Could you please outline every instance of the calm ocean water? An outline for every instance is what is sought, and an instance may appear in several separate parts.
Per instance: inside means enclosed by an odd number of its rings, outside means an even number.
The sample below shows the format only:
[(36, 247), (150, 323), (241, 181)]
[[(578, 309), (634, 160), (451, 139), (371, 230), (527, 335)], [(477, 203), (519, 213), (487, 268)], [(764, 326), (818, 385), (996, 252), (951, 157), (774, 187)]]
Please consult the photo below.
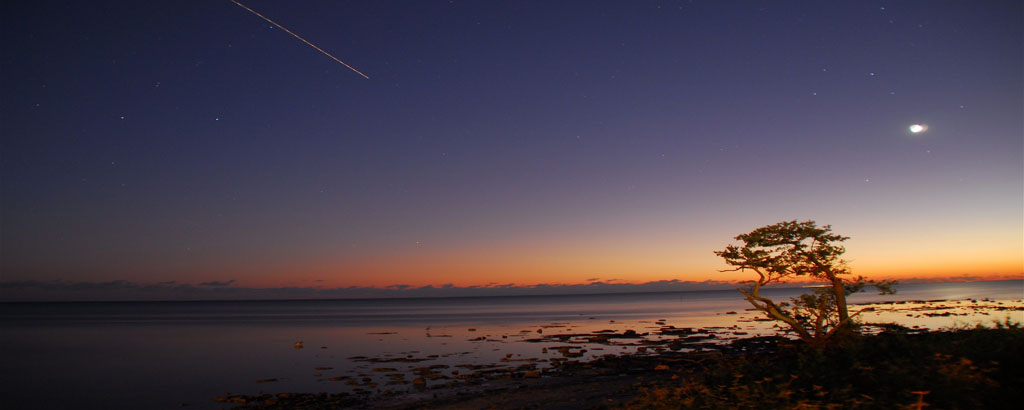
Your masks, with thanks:
[[(678, 327), (736, 326), (750, 334), (773, 333), (769, 322), (750, 322), (746, 303), (735, 290), (636, 294), (408, 299), (283, 301), (60, 303), (0, 303), (0, 350), (4, 354), (0, 379), (0, 408), (55, 408), (162, 409), (188, 404), (189, 409), (221, 408), (212, 398), (226, 393), (327, 392), (347, 391), (352, 387), (327, 379), (334, 376), (372, 373), (373, 364), (357, 358), (414, 359), (414, 363), (388, 364), (401, 370), (421, 365), (498, 363), (503, 357), (542, 357), (546, 344), (523, 342), (540, 334), (653, 329), (656, 319)], [(881, 296), (863, 292), (852, 300), (857, 303), (908, 300), (964, 299), (1019, 300), (1024, 298), (1024, 281), (903, 285), (897, 295)], [(906, 324), (919, 322), (931, 328), (1006, 319), (1024, 321), (1020, 310), (998, 317), (894, 318)], [(799, 294), (802, 289), (776, 289), (769, 292), (778, 299)], [(616, 353), (636, 352), (634, 347), (616, 346)], [(592, 355), (606, 354), (605, 347), (593, 347)], [(253, 382), (275, 378), (269, 384)]]

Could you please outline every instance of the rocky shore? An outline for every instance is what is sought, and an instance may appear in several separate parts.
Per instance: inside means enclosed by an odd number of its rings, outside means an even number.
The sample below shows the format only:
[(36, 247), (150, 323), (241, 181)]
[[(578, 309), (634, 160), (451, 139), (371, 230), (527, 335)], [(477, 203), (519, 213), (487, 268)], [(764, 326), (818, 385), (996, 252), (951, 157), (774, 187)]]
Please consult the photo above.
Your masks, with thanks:
[[(837, 389), (831, 396), (846, 403), (848, 408), (884, 408), (885, 401), (912, 405), (915, 391), (968, 389), (963, 395), (992, 395), (986, 388), (1014, 385), (1023, 388), (1024, 331), (1008, 323), (997, 329), (964, 329), (954, 332), (897, 326), (870, 326), (856, 344), (832, 352), (839, 367), (794, 340), (779, 336), (749, 336), (739, 327), (678, 328), (658, 320), (649, 331), (561, 333), (536, 329), (535, 336), (518, 341), (543, 344), (546, 357), (522, 357), (509, 353), (497, 364), (418, 364), (438, 359), (437, 355), (398, 357), (352, 357), (348, 360), (372, 363), (375, 374), (326, 376), (329, 368), (320, 368), (326, 377), (350, 387), (350, 391), (331, 393), (288, 393), (249, 395), (224, 395), (215, 399), (227, 409), (294, 409), (378, 408), (393, 409), (435, 408), (450, 409), (491, 408), (657, 408), (664, 403), (688, 403), (689, 394), (716, 398), (740, 394), (730, 400), (742, 404), (747, 399), (754, 408), (759, 401), (757, 394), (770, 394), (780, 407), (815, 403), (814, 397), (825, 397), (813, 389)], [(964, 301), (920, 301), (885, 303), (866, 307), (867, 311), (923, 317), (975, 314), (1024, 309), (1019, 301), (1011, 304)], [(903, 380), (902, 374), (915, 371), (947, 374), (945, 379), (903, 386), (886, 394), (875, 393), (849, 396), (864, 382), (849, 377)], [(990, 404), (980, 396), (957, 405)], [(629, 346), (632, 354), (615, 353), (615, 349)], [(907, 350), (903, 356), (889, 356), (889, 351)], [(793, 369), (792, 362), (812, 367)], [(761, 320), (737, 316), (738, 321)], [(927, 394), (918, 394), (916, 399), (923, 402)], [(396, 364), (406, 365), (410, 370), (403, 371)], [(730, 372), (744, 375), (730, 379)]]
[[(513, 369), (496, 371), (486, 365), (453, 382), (421, 387), (410, 393), (386, 393), (377, 395), (366, 393), (290, 393), (245, 396), (239, 395), (218, 397), (217, 402), (236, 404), (234, 409), (293, 409), (377, 408), (398, 409), (431, 408), (486, 408), (494, 406), (501, 408), (562, 408), (569, 409), (614, 407), (629, 402), (643, 386), (672, 380), (706, 362), (716, 360), (723, 355), (750, 354), (769, 354), (777, 351), (780, 344), (787, 345), (795, 342), (779, 337), (753, 337), (722, 344), (706, 342), (689, 344), (689, 351), (662, 350), (655, 355), (608, 355), (586, 362), (563, 360), (560, 365), (541, 371), (527, 364)], [(581, 337), (630, 337), (630, 334), (598, 334)], [(572, 350), (573, 346), (567, 346), (560, 350), (570, 357), (579, 353)], [(422, 377), (431, 377), (430, 368), (422, 368)]]

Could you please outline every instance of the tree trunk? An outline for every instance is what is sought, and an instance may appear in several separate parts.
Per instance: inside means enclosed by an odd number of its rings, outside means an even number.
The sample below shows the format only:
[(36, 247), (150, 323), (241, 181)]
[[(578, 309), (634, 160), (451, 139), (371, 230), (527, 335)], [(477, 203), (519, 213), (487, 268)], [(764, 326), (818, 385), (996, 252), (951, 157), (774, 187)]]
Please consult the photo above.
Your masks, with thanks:
[(831, 281), (833, 289), (832, 290), (835, 296), (836, 303), (839, 319), (839, 326), (847, 326), (849, 321), (849, 316), (845, 292), (845, 288), (842, 279), (831, 273), (828, 276)]

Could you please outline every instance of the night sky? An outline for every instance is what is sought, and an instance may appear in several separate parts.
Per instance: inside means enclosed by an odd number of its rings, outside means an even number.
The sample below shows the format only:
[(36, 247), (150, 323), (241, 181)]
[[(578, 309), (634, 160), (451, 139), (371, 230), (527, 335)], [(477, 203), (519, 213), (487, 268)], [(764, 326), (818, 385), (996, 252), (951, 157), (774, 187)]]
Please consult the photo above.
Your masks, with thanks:
[[(12, 2), (3, 6), (1, 281), (70, 284), (114, 281), (266, 287), (472, 286), (738, 280), (714, 254), (740, 233), (783, 220), (812, 219), (850, 237), (847, 256), (855, 273), (878, 278), (1021, 277), (1024, 267), (1024, 151), (1022, 65), (1024, 10), (1020, 1), (762, 1), (494, 2), (486, 1), (242, 1), (367, 75), (368, 80), (228, 0), (178, 1)], [(924, 132), (911, 133), (913, 123), (928, 126)]]

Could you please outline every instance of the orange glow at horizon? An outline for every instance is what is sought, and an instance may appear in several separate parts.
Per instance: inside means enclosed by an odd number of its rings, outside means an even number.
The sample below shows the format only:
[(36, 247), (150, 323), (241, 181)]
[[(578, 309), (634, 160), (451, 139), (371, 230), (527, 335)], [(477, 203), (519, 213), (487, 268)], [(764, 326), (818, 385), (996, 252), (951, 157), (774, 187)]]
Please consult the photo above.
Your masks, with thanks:
[[(708, 281), (736, 282), (750, 279), (751, 272), (719, 272), (727, 267), (713, 254), (670, 252), (662, 250), (607, 252), (552, 252), (441, 252), (380, 256), (300, 268), (288, 268), (286, 273), (267, 271), (260, 275), (249, 275), (246, 286), (312, 286), (326, 288), (355, 286), (382, 288), (395, 285), (405, 285), (413, 287), (451, 285), (461, 287), (471, 286), (484, 287), (507, 285), (526, 286), (545, 285), (575, 285), (599, 282), (622, 284), (636, 284), (673, 280), (699, 282)], [(856, 254), (861, 257), (850, 261), (853, 275), (861, 275), (871, 279), (917, 279), (940, 280), (967, 277), (990, 279), (1024, 278), (1024, 265), (1010, 251), (1000, 258), (985, 251), (974, 254), (948, 254), (943, 258), (930, 260), (922, 255), (908, 254), (897, 256), (879, 252), (867, 258), (862, 251)]]
[[(420, 287), (431, 286), (479, 287), (484, 288), (505, 286), (530, 287), (545, 285), (584, 285), (596, 283), (639, 285), (653, 282), (678, 280), (684, 282), (718, 282), (735, 283), (751, 279), (751, 273), (731, 273), (723, 276), (677, 275), (644, 275), (630, 276), (624, 280), (625, 274), (614, 277), (584, 277), (585, 275), (572, 275), (560, 274), (556, 276), (543, 274), (529, 275), (517, 275), (513, 278), (490, 275), (482, 279), (476, 279), (470, 275), (461, 275), (457, 272), (445, 280), (437, 281), (409, 279), (396, 279), (391, 281), (314, 279), (296, 275), (285, 281), (276, 281), (271, 276), (253, 280), (247, 280), (239, 286), (262, 288), (270, 288), (283, 286), (310, 287), (326, 289), (348, 287), (385, 288), (396, 286)], [(952, 281), (975, 280), (1003, 280), (1024, 279), (1024, 272), (1016, 271), (989, 271), (976, 269), (958, 270), (951, 269), (945, 272), (937, 273), (924, 270), (903, 272), (895, 274), (888, 273), (876, 274), (868, 272), (854, 272), (854, 276), (861, 275), (868, 279)], [(364, 276), (376, 277), (378, 272), (370, 272)], [(793, 282), (800, 282), (802, 278), (795, 278)]]
[[(513, 236), (499, 238), (483, 235), (446, 242), (412, 241), (401, 246), (377, 247), (365, 252), (334, 253), (327, 249), (309, 250), (304, 254), (282, 259), (271, 254), (252, 256), (247, 264), (210, 266), (176, 266), (159, 273), (164, 279), (197, 282), (236, 279), (235, 286), (254, 287), (302, 287), (333, 288), (350, 286), (384, 288), (396, 285), (416, 287), (451, 285), (461, 287), (560, 285), (578, 285), (596, 282), (630, 284), (677, 280), (695, 282), (711, 281), (734, 282), (751, 279), (752, 272), (720, 272), (728, 267), (712, 252), (732, 242), (728, 233), (737, 228), (692, 227), (691, 233), (639, 223), (628, 227), (605, 227), (618, 235), (568, 228), (525, 239)], [(959, 227), (955, 230), (923, 229), (913, 226), (885, 227), (856, 225), (835, 227), (836, 231), (850, 236), (845, 257), (853, 274), (873, 279), (913, 279), (942, 280), (968, 277), (1001, 279), (1024, 278), (1024, 246), (1011, 227)]]

